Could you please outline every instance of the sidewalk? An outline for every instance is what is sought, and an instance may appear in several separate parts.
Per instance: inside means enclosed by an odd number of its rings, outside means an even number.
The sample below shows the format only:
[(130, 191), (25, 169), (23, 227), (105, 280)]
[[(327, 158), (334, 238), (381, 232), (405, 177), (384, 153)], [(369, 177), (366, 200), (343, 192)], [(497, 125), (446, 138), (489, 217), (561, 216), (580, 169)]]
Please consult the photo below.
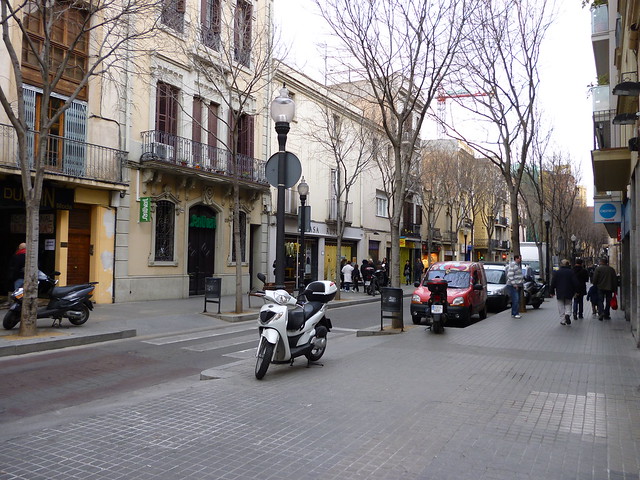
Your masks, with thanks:
[[(206, 307), (207, 313), (204, 313), (204, 296), (198, 296), (185, 299), (178, 299), (95, 305), (88, 322), (81, 326), (73, 326), (64, 318), (61, 328), (50, 328), (54, 320), (47, 318), (38, 320), (38, 328), (37, 337), (18, 337), (19, 325), (8, 331), (0, 328), (0, 357), (43, 351), (140, 336), (163, 335), (216, 328), (234, 322), (255, 320), (263, 301), (257, 297), (249, 297), (244, 293), (243, 298), (244, 313), (240, 314), (231, 313), (235, 310), (235, 296), (222, 296), (220, 307), (221, 314), (217, 314), (219, 306), (215, 303), (207, 303)], [(380, 295), (370, 296), (360, 292), (341, 292), (341, 300), (335, 300), (329, 304), (329, 308), (333, 308), (368, 302), (380, 302)], [(404, 297), (411, 296), (414, 286), (402, 286)], [(4, 317), (6, 309), (0, 309), (0, 317)]]
[[(554, 299), (548, 299), (539, 310), (528, 309), (518, 320), (505, 311), (463, 329), (448, 328), (439, 336), (421, 327), (408, 328), (400, 335), (360, 337), (337, 327), (322, 366), (308, 368), (302, 360), (294, 365), (272, 365), (262, 382), (254, 378), (255, 359), (251, 352), (220, 368), (216, 380), (202, 381), (193, 378), (129, 395), (57, 412), (36, 428), (10, 424), (0, 435), (5, 447), (0, 453), (0, 478), (46, 478), (52, 480), (73, 478), (115, 480), (121, 478), (219, 480), (251, 479), (466, 480), (604, 480), (638, 480), (640, 471), (640, 389), (640, 352), (621, 311), (612, 312), (612, 320), (601, 322), (591, 315), (561, 327)], [(172, 302), (139, 303), (136, 316), (150, 318), (162, 324), (175, 313), (160, 310)], [(112, 305), (96, 312), (132, 312), (133, 305)], [(196, 313), (180, 317), (181, 323), (201, 318), (208, 322), (221, 321)], [(188, 299), (180, 303), (199, 312), (198, 299)]]

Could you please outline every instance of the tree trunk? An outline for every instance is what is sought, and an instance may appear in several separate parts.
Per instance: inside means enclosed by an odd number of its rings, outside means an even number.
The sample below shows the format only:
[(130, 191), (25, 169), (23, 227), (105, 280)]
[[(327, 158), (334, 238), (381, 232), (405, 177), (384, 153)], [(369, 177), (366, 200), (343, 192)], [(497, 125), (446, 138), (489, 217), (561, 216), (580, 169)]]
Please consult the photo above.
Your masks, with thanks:
[(511, 238), (513, 255), (520, 255), (519, 230), (520, 223), (519, 219), (518, 208), (518, 194), (513, 186), (509, 189), (510, 201), (510, 208), (512, 219), (512, 225)]
[(36, 335), (37, 327), (37, 318), (38, 300), (37, 296), (38, 288), (37, 284), (38, 260), (39, 220), (39, 202), (36, 202), (33, 197), (33, 191), (25, 195), (26, 213), (26, 244), (24, 288), (24, 292), (19, 333), (20, 336), (32, 336)]
[(235, 271), (235, 313), (243, 313), (243, 308), (242, 274), (242, 252), (240, 229), (245, 228), (246, 230), (246, 225), (240, 225), (240, 210), (239, 208), (240, 202), (238, 172), (237, 159), (236, 162), (236, 173), (233, 184), (233, 195), (234, 199), (233, 212), (233, 227), (234, 245), (236, 254)]

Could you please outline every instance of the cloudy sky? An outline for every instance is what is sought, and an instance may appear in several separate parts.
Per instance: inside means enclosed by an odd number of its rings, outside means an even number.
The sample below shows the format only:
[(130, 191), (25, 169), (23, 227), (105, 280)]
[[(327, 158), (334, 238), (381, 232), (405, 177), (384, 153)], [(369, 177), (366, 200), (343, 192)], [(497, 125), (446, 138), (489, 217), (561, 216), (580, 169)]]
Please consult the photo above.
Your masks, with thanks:
[[(553, 128), (553, 138), (556, 149), (571, 157), (580, 167), (581, 184), (587, 187), (589, 200), (593, 195), (593, 180), (590, 151), (593, 147), (592, 102), (588, 86), (596, 80), (591, 39), (591, 15), (589, 10), (581, 8), (579, 0), (560, 1), (558, 17), (548, 32), (542, 51), (540, 101), (540, 106), (546, 114), (546, 120)], [(281, 33), (283, 42), (291, 47), (286, 62), (312, 77), (321, 80), (324, 66), (323, 54), (317, 45), (327, 40), (328, 30), (322, 28), (322, 20), (314, 13), (313, 0), (275, 0), (275, 21)], [(448, 120), (454, 123), (465, 120), (459, 117), (465, 114), (449, 105), (447, 109)], [(430, 127), (426, 126), (426, 137), (432, 133)]]

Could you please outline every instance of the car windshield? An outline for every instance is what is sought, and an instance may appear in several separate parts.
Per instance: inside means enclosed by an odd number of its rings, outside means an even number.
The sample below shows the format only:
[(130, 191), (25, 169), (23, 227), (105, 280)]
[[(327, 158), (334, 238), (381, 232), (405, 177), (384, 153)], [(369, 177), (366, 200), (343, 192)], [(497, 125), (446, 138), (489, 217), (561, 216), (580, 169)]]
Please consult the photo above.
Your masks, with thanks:
[(506, 272), (503, 270), (497, 270), (487, 269), (485, 270), (487, 281), (487, 283), (492, 284), (506, 284)]
[(442, 278), (448, 282), (448, 288), (467, 288), (470, 283), (469, 277), (469, 272), (452, 270), (447, 271), (443, 270), (433, 270), (429, 271), (424, 283), (426, 287), (426, 280), (430, 280), (436, 278)]

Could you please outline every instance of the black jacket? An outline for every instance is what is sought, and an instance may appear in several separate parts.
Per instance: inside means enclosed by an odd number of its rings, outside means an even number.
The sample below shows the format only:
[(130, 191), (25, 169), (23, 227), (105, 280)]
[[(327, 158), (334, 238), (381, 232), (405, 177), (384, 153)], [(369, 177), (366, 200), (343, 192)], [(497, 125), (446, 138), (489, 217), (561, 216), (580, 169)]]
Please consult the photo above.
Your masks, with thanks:
[(563, 266), (554, 272), (551, 282), (550, 288), (551, 293), (556, 295), (556, 299), (572, 299), (579, 289), (579, 283), (575, 273), (569, 266)]
[(583, 266), (574, 265), (573, 270), (576, 275), (578, 282), (578, 289), (576, 293), (582, 295), (586, 295), (587, 291), (586, 288), (586, 284), (589, 280), (589, 273)]

